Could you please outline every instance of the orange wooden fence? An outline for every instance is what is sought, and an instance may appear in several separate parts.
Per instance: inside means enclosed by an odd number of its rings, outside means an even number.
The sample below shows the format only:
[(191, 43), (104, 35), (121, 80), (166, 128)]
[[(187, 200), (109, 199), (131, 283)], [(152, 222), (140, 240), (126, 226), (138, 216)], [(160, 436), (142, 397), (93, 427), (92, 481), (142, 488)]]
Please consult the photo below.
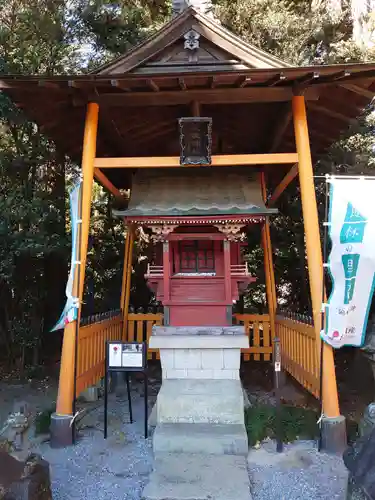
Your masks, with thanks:
[[(276, 335), (281, 339), (282, 360), (283, 368), (313, 394), (317, 396), (319, 392), (319, 373), (315, 335), (313, 326), (296, 319), (278, 316), (276, 322)], [(104, 374), (105, 340), (120, 340), (122, 336), (122, 317), (118, 315), (100, 320), (100, 316), (95, 323), (80, 327), (78, 342), (76, 392), (77, 396), (86, 388), (96, 383)], [(272, 340), (269, 315), (236, 314), (233, 321), (237, 324), (243, 324), (250, 341), (250, 348), (242, 350), (244, 362), (252, 359), (270, 361), (272, 356)], [(129, 313), (128, 317), (125, 340), (138, 342), (149, 341), (153, 325), (162, 325), (164, 315), (151, 313)], [(157, 349), (149, 349), (148, 354), (148, 359), (159, 359), (159, 353)]]
[(272, 351), (272, 341), (270, 323), (270, 315), (237, 314), (233, 316), (236, 324), (243, 324), (245, 327), (245, 331), (249, 338), (250, 347), (242, 350), (244, 360), (247, 361), (253, 359), (257, 361), (264, 360), (268, 361), (271, 359)]
[[(159, 313), (160, 314), (148, 313), (144, 314), (136, 313), (130, 313), (128, 316), (127, 328), (126, 333), (126, 340), (130, 342), (140, 342), (147, 341), (147, 346), (149, 343), (149, 339), (152, 332), (152, 327), (155, 325), (162, 325), (163, 321), (163, 315)], [(158, 349), (148, 349), (148, 359), (158, 359), (160, 358)]]
[(122, 331), (122, 315), (118, 315), (100, 320), (91, 324), (80, 326), (78, 337), (77, 365), (76, 382), (76, 397), (83, 391), (98, 382), (104, 375), (105, 345), (106, 340), (117, 340), (121, 339)]
[(304, 387), (315, 396), (318, 397), (319, 393), (319, 366), (317, 353), (315, 332), (313, 324), (308, 324), (297, 317), (295, 318), (290, 318), (282, 316), (277, 316), (275, 328), (276, 334), (280, 339), (282, 362), (282, 367), (288, 372)]

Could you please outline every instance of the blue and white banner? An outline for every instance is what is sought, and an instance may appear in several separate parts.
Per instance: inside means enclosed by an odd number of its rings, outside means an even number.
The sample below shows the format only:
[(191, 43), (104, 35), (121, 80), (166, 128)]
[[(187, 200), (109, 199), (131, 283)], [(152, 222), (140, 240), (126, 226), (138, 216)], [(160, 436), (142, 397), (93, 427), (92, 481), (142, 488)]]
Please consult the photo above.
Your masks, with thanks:
[(325, 328), (322, 334), (322, 339), (337, 349), (345, 345), (354, 346), (360, 346), (364, 343), (369, 312), (375, 285), (375, 179), (361, 178), (333, 178), (329, 180), (331, 184), (330, 191), (330, 204), (328, 224), (332, 247), (328, 262), (328, 267), (332, 280), (332, 291), (326, 306)]
[(78, 240), (79, 232), (79, 226), (81, 222), (80, 217), (80, 197), (82, 182), (80, 179), (70, 192), (70, 208), (71, 220), (72, 242), (72, 247), (70, 271), (66, 289), (67, 302), (59, 319), (55, 326), (50, 331), (55, 331), (64, 328), (66, 324), (75, 321), (78, 317), (79, 303), (79, 299), (73, 296), (73, 291), (74, 275), (76, 271), (76, 266), (79, 265), (79, 244)]

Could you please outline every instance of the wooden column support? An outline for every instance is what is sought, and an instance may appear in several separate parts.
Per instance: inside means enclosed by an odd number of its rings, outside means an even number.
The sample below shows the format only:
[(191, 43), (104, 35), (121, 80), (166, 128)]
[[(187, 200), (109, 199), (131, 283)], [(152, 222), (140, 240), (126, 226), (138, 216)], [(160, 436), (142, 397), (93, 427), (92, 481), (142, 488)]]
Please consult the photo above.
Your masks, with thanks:
[(163, 242), (163, 278), (164, 276), (163, 286), (164, 290), (163, 291), (164, 298), (164, 302), (168, 302), (170, 299), (170, 243), (168, 240)]
[[(317, 206), (315, 192), (306, 111), (305, 100), (304, 96), (295, 96), (292, 101), (295, 136), (298, 155), (300, 187), (306, 244), (306, 248), (313, 314), (317, 351), (319, 360), (321, 341), (320, 337), (321, 323), (321, 311), (323, 292), (323, 266)], [(324, 342), (323, 351), (323, 412), (328, 417), (336, 417), (340, 416), (334, 361), (332, 348)]]
[(128, 230), (126, 237), (124, 248), (123, 274), (122, 279), (121, 295), (120, 302), (120, 308), (123, 314), (124, 310), (125, 297), (127, 278), (128, 268), (128, 264), (130, 245), (130, 230)]
[(122, 336), (123, 340), (126, 340), (127, 330), (127, 325), (129, 310), (130, 298), (131, 286), (132, 266), (135, 229), (132, 224), (129, 228), (127, 239), (128, 239), (128, 247), (126, 267), (125, 277), (124, 294), (123, 311), (122, 309), (123, 319)]
[(228, 305), (232, 305), (232, 301), (231, 280), (231, 264), (230, 245), (230, 241), (224, 240), (223, 244), (224, 248), (224, 276), (225, 296), (225, 300)]
[(74, 392), (75, 360), (76, 342), (77, 322), (79, 327), (84, 284), (90, 217), (92, 190), (94, 175), (94, 161), (96, 153), (96, 148), (99, 106), (95, 103), (89, 103), (87, 107), (83, 146), (82, 163), (82, 173), (83, 177), (82, 194), (82, 210), (81, 217), (82, 221), (79, 237), (80, 259), (79, 270), (77, 265), (73, 285), (73, 292), (79, 299), (79, 303), (78, 320), (67, 324), (64, 330), (64, 334), (61, 359), (59, 384), (56, 409), (57, 415), (72, 415), (73, 409)]
[[(262, 229), (262, 244), (264, 252), (264, 262), (266, 285), (266, 290), (268, 309), (270, 317), (271, 337), (275, 338), (275, 321), (277, 305), (277, 299), (272, 252), (272, 248), (269, 219), (267, 217)], [(262, 195), (265, 202), (266, 200), (266, 185), (264, 171), (261, 174), (261, 181)]]
[(288, 172), (283, 178), (276, 188), (275, 189), (272, 195), (268, 201), (268, 206), (270, 207), (274, 207), (276, 203), (282, 194), (285, 190), (298, 174), (298, 163), (296, 163)]

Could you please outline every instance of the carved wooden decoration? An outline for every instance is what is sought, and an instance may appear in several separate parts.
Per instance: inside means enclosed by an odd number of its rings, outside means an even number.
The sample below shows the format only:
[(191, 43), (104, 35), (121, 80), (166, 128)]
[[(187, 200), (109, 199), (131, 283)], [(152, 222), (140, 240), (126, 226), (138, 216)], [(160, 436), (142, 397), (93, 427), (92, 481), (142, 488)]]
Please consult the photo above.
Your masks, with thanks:
[(219, 231), (225, 234), (228, 241), (239, 241), (243, 240), (246, 236), (244, 232), (241, 232), (242, 228), (245, 227), (245, 224), (221, 224), (219, 225), (215, 225), (215, 227), (219, 229)]
[(153, 235), (152, 233), (151, 237), (154, 242), (161, 242), (165, 241), (167, 236), (172, 232), (173, 232), (177, 225), (150, 225), (150, 230), (151, 228)]
[(200, 34), (193, 30), (189, 30), (184, 36), (185, 41), (184, 44), (184, 48), (191, 51), (198, 50), (199, 48), (199, 44)]

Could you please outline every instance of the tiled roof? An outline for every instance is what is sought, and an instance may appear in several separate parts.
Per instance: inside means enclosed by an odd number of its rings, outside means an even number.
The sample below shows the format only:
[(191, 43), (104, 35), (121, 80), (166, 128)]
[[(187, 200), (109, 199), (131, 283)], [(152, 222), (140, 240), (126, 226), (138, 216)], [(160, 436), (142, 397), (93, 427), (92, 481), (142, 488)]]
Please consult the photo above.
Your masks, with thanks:
[(278, 212), (277, 210), (267, 209), (262, 199), (259, 175), (248, 167), (239, 169), (231, 167), (223, 168), (208, 168), (180, 169), (150, 169), (138, 170), (133, 179), (130, 202), (126, 210), (115, 212), (120, 216), (187, 216), (198, 215), (205, 216), (209, 215), (250, 214), (266, 214)]

